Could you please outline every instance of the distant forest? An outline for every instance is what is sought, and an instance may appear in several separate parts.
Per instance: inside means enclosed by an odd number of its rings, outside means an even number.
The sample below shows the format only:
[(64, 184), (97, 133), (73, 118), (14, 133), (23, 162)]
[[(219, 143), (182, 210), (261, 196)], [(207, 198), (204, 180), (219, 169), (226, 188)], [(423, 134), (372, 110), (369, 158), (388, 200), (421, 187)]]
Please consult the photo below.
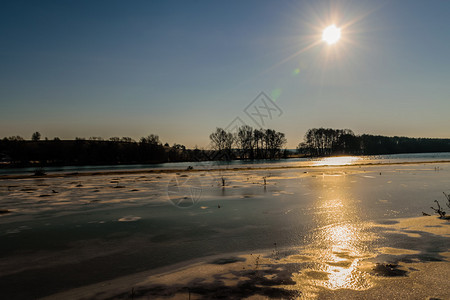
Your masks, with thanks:
[(284, 149), (287, 142), (285, 134), (271, 129), (254, 129), (249, 126), (241, 126), (234, 134), (218, 127), (209, 137), (211, 142), (209, 149), (188, 149), (183, 145), (162, 143), (157, 135), (152, 134), (137, 141), (127, 137), (113, 137), (105, 141), (101, 137), (78, 138), (74, 140), (42, 139), (39, 132), (34, 132), (29, 141), (19, 136), (6, 137), (0, 140), (0, 167), (83, 165), (118, 164), (142, 164), (172, 162), (247, 159), (273, 159), (303, 156), (308, 157), (338, 155), (372, 155), (406, 153), (450, 152), (450, 139), (415, 138), (378, 136), (365, 134), (361, 135), (355, 135), (352, 130), (346, 129), (317, 128), (309, 129), (305, 135), (303, 141), (297, 146), (297, 154)]
[(414, 153), (450, 152), (450, 139), (427, 138), (391, 137), (365, 134), (361, 135), (355, 135), (352, 130), (348, 129), (314, 128), (308, 130), (304, 137), (304, 141), (299, 144), (297, 148), (298, 153), (310, 156), (323, 156), (349, 154), (352, 155), (374, 155), (389, 154)]

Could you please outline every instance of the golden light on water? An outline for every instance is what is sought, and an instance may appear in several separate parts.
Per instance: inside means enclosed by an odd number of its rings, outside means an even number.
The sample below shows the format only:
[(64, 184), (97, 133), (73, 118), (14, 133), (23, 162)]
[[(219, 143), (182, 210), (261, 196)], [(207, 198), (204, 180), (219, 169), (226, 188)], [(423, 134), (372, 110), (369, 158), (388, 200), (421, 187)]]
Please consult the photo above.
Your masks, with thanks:
[(346, 165), (350, 165), (355, 164), (358, 160), (359, 162), (360, 158), (355, 156), (342, 156), (338, 157), (330, 157), (324, 158), (319, 161), (313, 163), (313, 166), (333, 166)]
[(339, 198), (329, 198), (329, 196), (320, 201), (320, 206), (323, 210), (321, 222), (332, 223), (319, 229), (316, 236), (318, 243), (322, 245), (319, 249), (317, 254), (322, 262), (320, 271), (327, 273), (327, 280), (317, 283), (331, 289), (338, 289), (345, 288), (357, 290), (366, 289), (371, 286), (366, 277), (358, 268), (359, 261), (367, 255), (363, 246), (365, 242), (372, 237), (363, 232), (363, 226), (358, 226), (358, 221), (353, 219), (348, 219), (348, 217), (354, 215), (352, 202), (348, 195), (344, 190), (345, 180), (345, 176), (328, 178), (327, 180), (336, 184), (333, 190)]
[(367, 280), (367, 274), (363, 274), (358, 268), (359, 261), (365, 256), (363, 251), (355, 245), (365, 238), (360, 229), (350, 223), (332, 225), (323, 231), (323, 237), (327, 240), (330, 246), (325, 253), (326, 264), (323, 265), (323, 271), (328, 273), (328, 280), (323, 282), (323, 286), (332, 289), (338, 289), (345, 288), (357, 290), (366, 289), (372, 285)]
[(322, 36), (322, 40), (329, 44), (330, 45), (334, 44), (339, 41), (339, 40), (341, 37), (341, 29), (337, 27), (334, 24), (327, 27), (323, 30)]
[[(368, 225), (358, 218), (358, 213), (356, 209), (358, 200), (353, 197), (351, 179), (342, 173), (341, 175), (317, 177), (316, 182), (312, 182), (310, 188), (317, 192), (318, 197), (314, 207), (315, 217), (318, 227), (312, 235), (310, 244), (304, 250), (310, 257), (314, 257), (315, 264), (297, 275), (297, 288), (312, 298), (317, 291), (317, 285), (333, 290), (340, 289), (365, 290), (370, 288), (373, 284), (369, 274), (360, 269), (360, 265), (363, 260), (373, 256), (369, 249), (369, 245), (376, 239), (376, 235), (366, 230)], [(334, 157), (326, 158), (320, 162), (324, 165), (332, 165), (351, 164), (359, 158), (350, 156), (348, 157)]]

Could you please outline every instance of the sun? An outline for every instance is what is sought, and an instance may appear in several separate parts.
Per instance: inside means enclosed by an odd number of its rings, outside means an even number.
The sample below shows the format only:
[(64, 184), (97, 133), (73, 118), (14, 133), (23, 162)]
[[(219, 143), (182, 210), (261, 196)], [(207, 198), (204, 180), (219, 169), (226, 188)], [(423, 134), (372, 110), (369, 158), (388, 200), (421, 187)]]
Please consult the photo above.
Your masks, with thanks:
[(336, 27), (334, 24), (327, 27), (323, 30), (322, 36), (322, 40), (329, 44), (329, 45), (334, 44), (340, 39), (341, 35), (341, 29)]

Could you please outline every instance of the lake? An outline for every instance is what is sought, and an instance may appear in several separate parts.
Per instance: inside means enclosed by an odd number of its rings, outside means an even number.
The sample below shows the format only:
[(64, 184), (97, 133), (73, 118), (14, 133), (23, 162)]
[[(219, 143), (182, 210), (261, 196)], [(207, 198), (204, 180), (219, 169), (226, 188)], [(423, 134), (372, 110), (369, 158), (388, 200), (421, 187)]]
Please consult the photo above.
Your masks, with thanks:
[[(189, 164), (205, 171), (153, 174), (134, 174), (54, 177), (50, 178), (0, 179), (0, 208), (9, 212), (0, 215), (0, 294), (9, 299), (26, 299), (42, 297), (150, 271), (158, 273), (161, 268), (178, 269), (172, 265), (196, 266), (214, 259), (223, 259), (229, 274), (238, 274), (230, 268), (243, 262), (259, 270), (259, 260), (264, 257), (273, 261), (264, 265), (271, 271), (287, 268), (292, 285), (283, 289), (289, 292), (309, 292), (312, 298), (323, 293), (343, 289), (372, 291), (377, 285), (377, 274), (363, 268), (369, 263), (404, 262), (446, 262), (450, 243), (450, 232), (446, 223), (436, 223), (436, 217), (420, 219), (424, 226), (413, 230), (390, 227), (404, 220), (422, 216), (422, 211), (432, 215), (435, 198), (445, 207), (444, 192), (450, 194), (450, 153), (434, 154), (398, 155), (374, 157), (343, 157), (308, 160), (295, 159), (266, 162), (256, 161), (251, 165), (257, 169), (234, 171), (235, 166), (248, 166), (247, 162), (234, 162), (221, 168), (214, 162)], [(148, 288), (142, 297), (161, 298), (161, 287), (175, 298), (185, 296), (186, 290), (176, 288), (170, 276), (158, 289)], [(195, 294), (201, 298), (216, 297), (205, 288)], [(161, 168), (184, 168), (188, 163), (162, 164)], [(119, 297), (124, 290), (96, 297), (102, 299)], [(188, 278), (197, 278), (199, 270), (189, 266)], [(239, 298), (253, 294), (241, 294), (242, 288), (236, 288), (234, 296)], [(265, 296), (271, 291), (254, 288), (254, 293)], [(99, 169), (92, 167), (88, 170), (115, 170), (112, 165)], [(436, 228), (443, 230), (440, 234), (427, 232)], [(83, 292), (93, 298), (92, 289)], [(65, 169), (48, 169), (53, 172), (69, 170)], [(186, 286), (203, 286), (187, 282)], [(281, 169), (267, 169), (263, 166), (277, 167)], [(269, 268), (282, 262), (279, 268)], [(218, 274), (212, 273), (207, 278), (213, 278)], [(318, 293), (312, 286), (322, 288)], [(388, 164), (405, 162), (414, 164)], [(210, 270), (204, 265), (201, 270)]]
[[(269, 166), (273, 167), (292, 166), (306, 167), (328, 162), (326, 158), (290, 158), (288, 159), (266, 160), (244, 160), (222, 161), (179, 162), (155, 164), (110, 165), (86, 166), (71, 166), (49, 167), (45, 168), (46, 173), (60, 173), (106, 171), (127, 170), (170, 169), (185, 169), (189, 167), (209, 169), (212, 168), (223, 168), (230, 167), (237, 168), (242, 167), (263, 168)], [(445, 161), (450, 161), (450, 152), (440, 152), (438, 153), (422, 153), (398, 154), (367, 156), (353, 156), (352, 164), (368, 164), (418, 162)], [(33, 174), (36, 168), (32, 167), (24, 168), (0, 168), (0, 175)], [(340, 164), (339, 160), (331, 163), (336, 165)]]

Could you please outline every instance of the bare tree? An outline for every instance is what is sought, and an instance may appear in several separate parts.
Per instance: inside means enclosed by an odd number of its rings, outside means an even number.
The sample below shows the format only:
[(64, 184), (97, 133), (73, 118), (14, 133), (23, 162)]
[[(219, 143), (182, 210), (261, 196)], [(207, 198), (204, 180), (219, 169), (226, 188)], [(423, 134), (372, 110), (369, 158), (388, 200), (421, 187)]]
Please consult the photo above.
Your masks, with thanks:
[(160, 139), (159, 141), (159, 136), (154, 134), (150, 134), (150, 135), (146, 137), (142, 137), (140, 140), (140, 143), (145, 144), (157, 145), (161, 144)]
[(34, 141), (39, 141), (41, 137), (41, 134), (38, 132), (34, 132), (32, 135), (31, 140)]
[(24, 141), (24, 138), (20, 136), (12, 136), (8, 138), (7, 139), (7, 140), (12, 141)]
[(221, 155), (228, 155), (228, 159), (232, 153), (232, 148), (234, 141), (234, 136), (232, 133), (228, 132), (221, 128), (216, 128), (216, 131), (211, 134), (210, 133), (210, 138), (212, 146), (213, 149), (218, 151)]
[(264, 131), (261, 129), (255, 129), (253, 133), (255, 149), (256, 151), (255, 156), (258, 158), (263, 158), (264, 156)]
[(246, 125), (239, 127), (236, 137), (236, 143), (238, 147), (241, 151), (241, 158), (246, 158), (253, 159), (254, 157), (254, 148), (255, 142), (253, 134), (253, 128), (247, 125)]
[(355, 142), (356, 142), (354, 133), (349, 129), (316, 128), (312, 128), (307, 131), (304, 138), (304, 142), (299, 144), (298, 149), (302, 151), (311, 155), (323, 156), (324, 155), (329, 155), (333, 153), (344, 153), (351, 152), (355, 147)]
[(286, 144), (287, 141), (284, 134), (271, 129), (267, 129), (265, 132), (265, 138), (266, 152), (268, 156), (268, 158), (272, 158), (272, 159), (280, 156), (281, 154), (282, 147)]

